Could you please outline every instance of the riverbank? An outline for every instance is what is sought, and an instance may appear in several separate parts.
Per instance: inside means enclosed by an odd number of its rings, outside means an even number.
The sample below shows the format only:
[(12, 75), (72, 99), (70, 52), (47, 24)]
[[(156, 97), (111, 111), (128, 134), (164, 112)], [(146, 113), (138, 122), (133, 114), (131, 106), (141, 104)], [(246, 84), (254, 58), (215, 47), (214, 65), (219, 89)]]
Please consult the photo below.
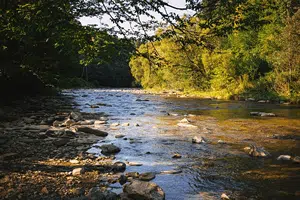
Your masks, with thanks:
[[(101, 124), (106, 122), (108, 119), (104, 113), (83, 113), (73, 108), (76, 104), (72, 102), (72, 98), (65, 96), (53, 96), (49, 97), (40, 97), (10, 103), (15, 106), (1, 108), (5, 116), (0, 122), (0, 137), (1, 151), (0, 160), (1, 165), (0, 172), (0, 195), (1, 199), (69, 199), (77, 197), (81, 199), (85, 199), (96, 198), (107, 190), (109, 184), (120, 181), (118, 180), (125, 177), (119, 173), (124, 171), (127, 166), (123, 163), (116, 163), (113, 155), (101, 156), (96, 156), (86, 152), (94, 144), (105, 137), (105, 132), (91, 132), (84, 130), (78, 131), (79, 128), (86, 127), (90, 127), (91, 131), (96, 119)], [(106, 192), (106, 197), (118, 198), (114, 193)]]
[(161, 89), (157, 89), (153, 88), (155, 89), (146, 89), (144, 90), (151, 94), (155, 94), (169, 97), (188, 98), (214, 99), (223, 100), (249, 101), (263, 103), (268, 103), (289, 104), (298, 104), (300, 103), (299, 99), (295, 98), (291, 98), (281, 97), (277, 95), (270, 92), (263, 93), (250, 93), (238, 95), (232, 95), (225, 91), (213, 91), (209, 92), (209, 91), (205, 92), (194, 90), (186, 90), (182, 91), (176, 90)]

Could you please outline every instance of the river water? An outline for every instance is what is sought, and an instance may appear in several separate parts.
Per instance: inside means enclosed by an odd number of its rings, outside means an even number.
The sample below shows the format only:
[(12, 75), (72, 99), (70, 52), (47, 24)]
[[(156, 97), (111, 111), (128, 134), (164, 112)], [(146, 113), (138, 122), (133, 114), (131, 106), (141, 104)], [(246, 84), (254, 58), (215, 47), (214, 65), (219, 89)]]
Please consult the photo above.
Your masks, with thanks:
[[(225, 193), (233, 199), (299, 199), (300, 187), (300, 165), (289, 162), (280, 162), (276, 160), (277, 156), (283, 154), (300, 155), (300, 107), (294, 106), (235, 101), (225, 101), (202, 99), (166, 97), (156, 95), (144, 94), (141, 90), (119, 89), (91, 89), (89, 90), (67, 90), (63, 93), (73, 97), (76, 103), (75, 107), (83, 112), (89, 112), (93, 113), (102, 112), (108, 115), (109, 124), (98, 128), (108, 131), (110, 135), (96, 144), (88, 151), (101, 156), (100, 149), (95, 146), (113, 143), (121, 148), (121, 152), (116, 155), (116, 160), (141, 163), (143, 166), (127, 166), (126, 172), (153, 172), (157, 174), (153, 182), (157, 183), (166, 192), (166, 199), (178, 200), (185, 199), (220, 199), (221, 194)], [(242, 149), (250, 144), (256, 144), (263, 147), (273, 155), (269, 158), (256, 159), (247, 155)], [(279, 117), (269, 118), (251, 117), (249, 113), (253, 111), (274, 112)], [(177, 126), (178, 122), (186, 116), (196, 128), (181, 127)], [(192, 144), (191, 139), (195, 136), (204, 136), (209, 142), (205, 144)], [(287, 139), (279, 140), (271, 137), (275, 134), (291, 135)], [(167, 170), (179, 170), (183, 172), (176, 174), (163, 174), (159, 172)], [(112, 185), (114, 192), (121, 192), (121, 185), (116, 184)], [(116, 134), (124, 134), (127, 140), (114, 138)], [(179, 159), (171, 158), (175, 152), (183, 156)], [(90, 108), (91, 104), (104, 104), (98, 108)], [(119, 127), (110, 127), (111, 123), (120, 123)], [(218, 144), (220, 139), (228, 144)], [(129, 126), (122, 126), (123, 123), (129, 123)]]

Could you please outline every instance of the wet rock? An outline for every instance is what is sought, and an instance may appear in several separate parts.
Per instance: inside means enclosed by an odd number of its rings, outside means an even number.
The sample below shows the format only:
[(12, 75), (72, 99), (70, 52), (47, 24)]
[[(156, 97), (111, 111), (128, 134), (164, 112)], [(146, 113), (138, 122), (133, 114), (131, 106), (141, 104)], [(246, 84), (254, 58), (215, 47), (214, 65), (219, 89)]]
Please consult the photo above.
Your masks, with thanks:
[(140, 98), (136, 99), (136, 101), (150, 101), (147, 99), (138, 99)]
[(298, 156), (297, 156), (292, 159), (293, 163), (295, 163), (300, 164), (300, 157)]
[(139, 178), (139, 173), (137, 172), (128, 172), (124, 175), (126, 175), (126, 177)]
[(141, 126), (137, 123), (133, 124), (137, 127)]
[(122, 134), (117, 134), (116, 136), (115, 134), (115, 138), (122, 138), (126, 136)]
[(277, 159), (277, 160), (281, 160), (286, 161), (291, 160), (291, 156), (289, 155), (280, 155)]
[(221, 198), (223, 200), (229, 200), (230, 198), (224, 193), (222, 193)]
[(81, 175), (85, 173), (85, 169), (83, 168), (75, 168), (74, 170), (73, 168), (72, 175), (75, 176)]
[(113, 171), (118, 172), (122, 172), (126, 170), (126, 164), (122, 162), (115, 162), (112, 167), (113, 169)]
[(121, 185), (124, 185), (127, 181), (127, 177), (126, 176), (122, 174), (119, 178), (118, 181)]
[(8, 153), (4, 154), (0, 156), (0, 160), (12, 160), (17, 158), (18, 154), (16, 153)]
[(160, 174), (178, 174), (183, 172), (180, 170), (167, 170), (165, 171), (161, 171)]
[(87, 196), (89, 198), (87, 199), (94, 200), (115, 200), (119, 199), (117, 194), (114, 193), (110, 191), (102, 191), (98, 188), (97, 187), (90, 189), (90, 190)]
[(156, 177), (154, 173), (150, 172), (145, 172), (147, 173), (141, 173), (139, 176), (139, 180), (145, 181), (149, 181), (154, 179)]
[(177, 159), (183, 157), (178, 153), (174, 153), (176, 154), (173, 154), (172, 158), (176, 158)]
[(277, 116), (273, 113), (258, 112), (250, 112), (250, 115), (253, 116), (269, 117), (274, 117)]
[(81, 132), (92, 134), (97, 135), (95, 136), (105, 137), (109, 134), (108, 133), (103, 131), (97, 130), (99, 129), (95, 129), (88, 127), (78, 127), (77, 130)]
[(126, 163), (130, 166), (142, 166), (143, 164), (142, 163), (132, 162), (128, 162)]
[(192, 143), (200, 144), (201, 143), (207, 143), (207, 140), (201, 136), (194, 136), (192, 139)]
[(249, 146), (251, 147), (246, 147), (243, 149), (247, 152), (248, 152), (249, 155), (253, 157), (266, 157), (270, 156), (270, 154), (262, 148), (259, 148), (254, 145)]
[(165, 198), (165, 194), (163, 190), (156, 184), (152, 182), (147, 182), (135, 180), (130, 183), (125, 185), (124, 184), (123, 191), (126, 195), (127, 194), (128, 197), (133, 199), (148, 200), (164, 200)]
[(105, 155), (114, 154), (115, 154), (121, 151), (122, 150), (118, 147), (112, 144), (104, 144), (106, 145), (102, 145), (100, 148), (102, 149), (101, 153)]

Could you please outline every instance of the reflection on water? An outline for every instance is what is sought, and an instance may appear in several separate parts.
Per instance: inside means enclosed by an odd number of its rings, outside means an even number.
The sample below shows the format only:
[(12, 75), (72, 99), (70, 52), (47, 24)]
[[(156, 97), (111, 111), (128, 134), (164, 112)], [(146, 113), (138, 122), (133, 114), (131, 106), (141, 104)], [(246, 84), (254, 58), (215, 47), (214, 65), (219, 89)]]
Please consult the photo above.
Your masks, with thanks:
[[(297, 193), (300, 180), (299, 165), (288, 163), (280, 163), (275, 159), (279, 153), (300, 155), (300, 147), (299, 140), (291, 140), (279, 141), (266, 137), (280, 130), (287, 134), (300, 135), (300, 107), (292, 106), (246, 102), (169, 98), (144, 94), (138, 90), (126, 90), (100, 89), (98, 90), (70, 90), (64, 91), (65, 94), (74, 96), (78, 108), (84, 112), (103, 112), (109, 115), (109, 124), (100, 128), (109, 132), (109, 136), (103, 141), (98, 141), (98, 146), (104, 143), (113, 143), (121, 148), (121, 152), (116, 155), (116, 160), (142, 163), (144, 166), (128, 166), (126, 171), (149, 172), (154, 172), (158, 174), (153, 181), (160, 185), (166, 193), (166, 199), (220, 199), (220, 195), (224, 192), (236, 199), (297, 199)], [(249, 143), (254, 143), (264, 146), (273, 156), (268, 159), (254, 159), (245, 154), (242, 149)], [(198, 128), (193, 130), (175, 125), (188, 114), (198, 115), (188, 117)], [(274, 112), (279, 118), (266, 118), (252, 117), (248, 114), (253, 111)], [(198, 135), (203, 136), (209, 140), (207, 144), (192, 144), (191, 138)], [(160, 171), (180, 169), (183, 173), (165, 175), (159, 173)], [(112, 127), (108, 125), (115, 122), (122, 123), (128, 122), (129, 126)], [(90, 152), (101, 155), (98, 147), (90, 148)], [(119, 133), (126, 135), (127, 140), (114, 138)], [(182, 155), (181, 159), (172, 159), (174, 152)], [(100, 104), (104, 105), (97, 108), (90, 108), (91, 104)], [(224, 140), (228, 144), (217, 144), (218, 139)], [(176, 113), (180, 116), (167, 115), (167, 113)], [(285, 171), (280, 170), (284, 166)]]

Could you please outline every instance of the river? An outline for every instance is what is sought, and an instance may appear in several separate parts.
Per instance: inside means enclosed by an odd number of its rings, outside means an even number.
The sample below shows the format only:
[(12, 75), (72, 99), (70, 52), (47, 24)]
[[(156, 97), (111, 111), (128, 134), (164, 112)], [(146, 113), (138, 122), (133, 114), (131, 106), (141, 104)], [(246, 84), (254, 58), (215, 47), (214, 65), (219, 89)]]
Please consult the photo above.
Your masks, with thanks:
[[(240, 101), (226, 101), (205, 99), (166, 97), (150, 94), (145, 94), (142, 90), (120, 89), (91, 89), (87, 90), (63, 90), (64, 95), (73, 97), (76, 104), (75, 108), (81, 111), (94, 113), (103, 112), (108, 115), (109, 125), (98, 127), (109, 132), (109, 136), (95, 144), (95, 148), (91, 148), (88, 152), (101, 156), (100, 150), (96, 146), (113, 143), (121, 148), (121, 152), (116, 155), (116, 160), (141, 163), (143, 166), (127, 166), (126, 172), (153, 172), (157, 174), (153, 182), (157, 183), (166, 192), (166, 199), (178, 200), (185, 199), (220, 199), (221, 194), (225, 193), (233, 199), (295, 199), (300, 198), (300, 165), (288, 161), (284, 162), (275, 160), (279, 155), (284, 154), (295, 156), (300, 156), (300, 106), (274, 104)], [(242, 150), (250, 144), (256, 144), (271, 153), (271, 158), (252, 158)], [(253, 111), (274, 112), (278, 117), (254, 117), (249, 114)], [(184, 118), (188, 118), (195, 127), (180, 127), (176, 124)], [(202, 136), (209, 141), (204, 144), (193, 144), (191, 139), (195, 136)], [(179, 174), (163, 174), (159, 172), (168, 170), (181, 170)], [(122, 185), (114, 184), (111, 189), (118, 193), (122, 190)], [(183, 157), (176, 159), (171, 157), (177, 152)], [(124, 134), (126, 139), (114, 137), (118, 134)], [(91, 108), (90, 105), (102, 103), (98, 108)], [(275, 134), (286, 137), (275, 138)], [(217, 143), (220, 139), (227, 144)], [(119, 123), (119, 126), (110, 126), (114, 123)]]

